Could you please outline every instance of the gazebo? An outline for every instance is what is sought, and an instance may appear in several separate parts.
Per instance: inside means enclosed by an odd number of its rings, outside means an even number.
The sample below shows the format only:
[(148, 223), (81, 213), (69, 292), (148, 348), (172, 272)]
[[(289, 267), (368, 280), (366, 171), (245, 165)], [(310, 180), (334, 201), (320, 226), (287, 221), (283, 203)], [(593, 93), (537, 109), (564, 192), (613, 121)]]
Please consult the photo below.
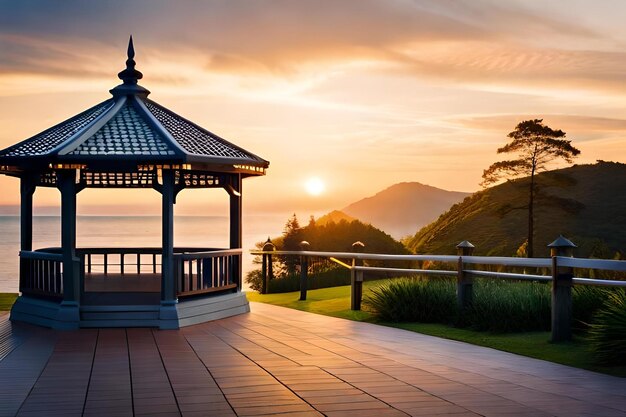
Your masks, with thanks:
[[(149, 91), (137, 83), (143, 74), (135, 69), (133, 41), (131, 36), (125, 69), (117, 75), (124, 82), (111, 90), (111, 98), (22, 142), (0, 151), (0, 173), (19, 178), (21, 198), (20, 224), (21, 242), (19, 274), (19, 296), (11, 311), (11, 319), (61, 329), (88, 327), (153, 327), (172, 329), (250, 311), (242, 291), (242, 178), (264, 175), (269, 162), (231, 143), (148, 99)], [(76, 248), (76, 195), (85, 188), (152, 188), (162, 195), (162, 248)], [(174, 220), (173, 206), (180, 190), (197, 188), (222, 188), (228, 193), (230, 202), (230, 243), (228, 248), (177, 248), (173, 243)], [(33, 195), (37, 187), (56, 187), (61, 193), (61, 248), (33, 249)]]

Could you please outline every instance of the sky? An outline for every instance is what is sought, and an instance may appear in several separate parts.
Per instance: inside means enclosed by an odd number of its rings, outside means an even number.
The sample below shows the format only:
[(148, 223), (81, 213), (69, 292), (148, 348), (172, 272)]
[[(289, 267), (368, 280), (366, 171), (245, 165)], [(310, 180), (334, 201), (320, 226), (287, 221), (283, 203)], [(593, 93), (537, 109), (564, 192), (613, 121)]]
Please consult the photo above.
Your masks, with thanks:
[[(626, 5), (626, 1), (596, 1), (366, 0), (248, 0), (198, 1), (132, 0), (82, 1), (0, 0), (0, 148), (21, 141), (110, 97), (108, 90), (118, 84), (117, 73), (123, 69), (128, 35), (133, 34), (138, 69), (145, 74), (141, 84), (152, 92), (149, 98), (271, 162), (266, 176), (244, 181), (245, 212), (297, 212), (306, 216), (341, 208), (399, 182), (414, 181), (453, 191), (478, 191), (483, 170), (503, 157), (495, 154), (519, 121), (539, 117), (552, 128), (562, 130), (582, 152), (576, 163), (592, 163), (599, 159), (626, 163)], [(79, 212), (86, 214), (159, 214), (159, 194), (148, 190), (86, 190), (79, 195)], [(191, 190), (180, 193), (177, 214), (215, 214), (228, 202), (225, 192)], [(0, 206), (18, 205), (19, 189), (17, 180), (0, 176)], [(35, 201), (38, 207), (59, 205), (57, 190), (37, 190)], [(315, 178), (325, 186), (313, 196), (305, 185)]]

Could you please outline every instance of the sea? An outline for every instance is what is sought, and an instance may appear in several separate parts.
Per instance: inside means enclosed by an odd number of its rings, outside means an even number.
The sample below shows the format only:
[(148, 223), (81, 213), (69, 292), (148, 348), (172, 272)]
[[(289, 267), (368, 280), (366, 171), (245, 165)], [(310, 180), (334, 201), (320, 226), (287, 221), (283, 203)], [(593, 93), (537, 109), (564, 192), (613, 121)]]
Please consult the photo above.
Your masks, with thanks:
[[(77, 216), (77, 247), (161, 247), (161, 216)], [(229, 218), (225, 216), (176, 216), (174, 224), (174, 246), (227, 248), (229, 240)], [(18, 257), (20, 245), (19, 216), (0, 216), (0, 292), (18, 292)], [(270, 236), (279, 236), (288, 217), (283, 214), (243, 215), (243, 270), (244, 274), (254, 268), (253, 257), (248, 251), (254, 249), (256, 242), (264, 241)], [(33, 248), (60, 247), (61, 218), (57, 216), (35, 216), (33, 222)]]

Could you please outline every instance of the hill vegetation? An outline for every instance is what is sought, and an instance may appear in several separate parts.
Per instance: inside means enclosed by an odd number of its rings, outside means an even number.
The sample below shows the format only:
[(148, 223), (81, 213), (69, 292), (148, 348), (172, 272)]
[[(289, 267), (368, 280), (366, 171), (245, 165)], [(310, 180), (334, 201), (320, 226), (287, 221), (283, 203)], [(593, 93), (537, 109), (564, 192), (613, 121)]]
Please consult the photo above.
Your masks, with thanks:
[(287, 222), (282, 236), (271, 239), (278, 250), (299, 250), (298, 244), (302, 241), (307, 241), (310, 245), (309, 250), (341, 252), (351, 252), (353, 242), (360, 241), (365, 244), (365, 252), (404, 254), (410, 253), (406, 247), (385, 232), (369, 224), (364, 223), (357, 219), (347, 220), (351, 218), (338, 211), (334, 211), (316, 220), (312, 217), (306, 226), (302, 227), (294, 214)]
[(433, 221), (444, 211), (449, 209), (452, 205), (462, 200), (470, 193), (448, 191), (422, 184), (418, 182), (402, 182), (394, 185), (372, 196), (358, 201), (346, 207), (340, 211), (383, 230), (398, 239), (413, 234), (416, 230)]
[(334, 210), (330, 212), (315, 220), (315, 224), (318, 226), (324, 226), (330, 223), (338, 223), (344, 220), (349, 223), (357, 219), (341, 211), (337, 210)]
[[(389, 235), (373, 226), (355, 219), (348, 221), (342, 212), (332, 212), (316, 221), (312, 216), (307, 226), (301, 227), (295, 214), (287, 220), (284, 231), (282, 236), (271, 239), (277, 250), (301, 251), (299, 243), (306, 240), (310, 244), (309, 251), (352, 252), (352, 244), (359, 241), (365, 244), (363, 252), (398, 254), (409, 254), (408, 249)], [(350, 280), (348, 270), (325, 258), (318, 258), (312, 257), (309, 261), (309, 288), (322, 288), (332, 286), (348, 284)], [(269, 292), (277, 292), (294, 291), (299, 288), (299, 279), (300, 257), (291, 255), (276, 255), (273, 260), (274, 279), (270, 281)], [(262, 283), (260, 269), (248, 272), (246, 282), (255, 290), (260, 290)], [(370, 262), (371, 266), (389, 266), (388, 262)], [(409, 263), (400, 263), (396, 262), (393, 266), (408, 267)], [(256, 246), (260, 249), (265, 242), (259, 242)], [(255, 263), (261, 263), (258, 256)]]
[[(613, 258), (622, 256), (626, 249), (626, 194), (621, 189), (626, 182), (626, 164), (598, 161), (598, 164), (576, 165), (568, 168), (541, 173), (536, 177), (543, 185), (541, 194), (537, 196), (535, 228), (536, 256), (547, 256), (549, 252), (546, 245), (562, 234), (578, 245), (575, 255), (581, 257)], [(501, 184), (473, 194), (452, 207), (435, 221), (419, 230), (408, 242), (407, 246), (417, 253), (453, 253), (456, 244), (467, 239), (476, 246), (476, 255), (511, 256), (524, 253), (523, 246), (526, 239), (527, 221), (524, 207), (527, 197), (528, 177)]]

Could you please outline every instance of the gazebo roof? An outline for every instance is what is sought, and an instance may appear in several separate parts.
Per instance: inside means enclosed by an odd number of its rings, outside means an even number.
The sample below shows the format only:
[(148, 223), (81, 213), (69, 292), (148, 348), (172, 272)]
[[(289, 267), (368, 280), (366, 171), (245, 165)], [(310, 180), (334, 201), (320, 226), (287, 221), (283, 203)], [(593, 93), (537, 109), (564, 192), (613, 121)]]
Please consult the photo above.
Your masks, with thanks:
[(117, 75), (124, 83), (110, 90), (113, 97), (22, 142), (0, 151), (0, 165), (7, 167), (11, 166), (21, 170), (61, 164), (84, 164), (88, 165), (117, 162), (127, 162), (133, 164), (189, 164), (198, 169), (231, 172), (237, 171), (250, 175), (263, 175), (269, 162), (195, 124), (147, 98), (150, 92), (138, 84), (143, 75), (135, 69), (134, 50), (131, 36), (128, 48), (127, 68)]

